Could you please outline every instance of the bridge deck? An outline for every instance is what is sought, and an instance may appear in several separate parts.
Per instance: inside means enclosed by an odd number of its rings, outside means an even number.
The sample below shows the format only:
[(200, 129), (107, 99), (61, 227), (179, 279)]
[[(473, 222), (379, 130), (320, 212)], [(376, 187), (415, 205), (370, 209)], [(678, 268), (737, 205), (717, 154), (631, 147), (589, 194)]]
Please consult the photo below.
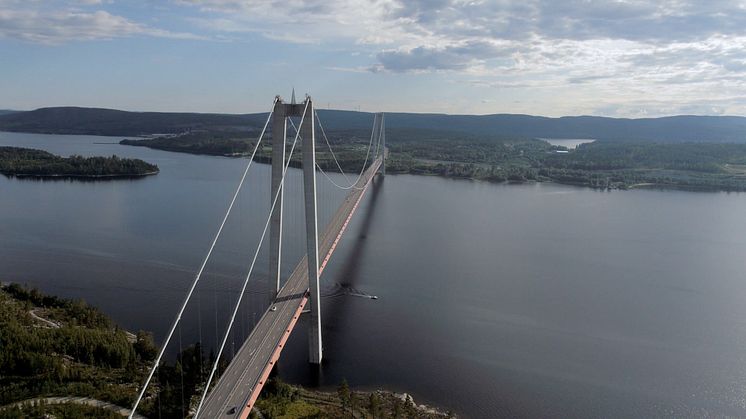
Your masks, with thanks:
[[(275, 364), (307, 301), (308, 279), (307, 260), (305, 255), (294, 270), (280, 291), (274, 305), (276, 311), (267, 310), (243, 344), (218, 382), (209, 394), (200, 414), (201, 418), (247, 417), (271, 371)], [(320, 273), (323, 271), (372, 179), (382, 164), (382, 158), (378, 157), (366, 171), (358, 183), (363, 188), (351, 190), (320, 237), (319, 242)], [(235, 412), (228, 414), (235, 406)]]

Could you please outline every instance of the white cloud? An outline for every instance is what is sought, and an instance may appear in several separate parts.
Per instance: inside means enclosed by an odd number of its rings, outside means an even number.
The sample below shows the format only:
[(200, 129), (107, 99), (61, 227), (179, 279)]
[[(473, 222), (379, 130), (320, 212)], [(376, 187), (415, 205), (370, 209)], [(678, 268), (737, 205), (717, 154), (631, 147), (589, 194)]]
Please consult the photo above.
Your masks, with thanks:
[(191, 7), (201, 12), (201, 16), (193, 19), (203, 28), (226, 32), (249, 32), (262, 34), (270, 39), (278, 39), (301, 43), (339, 43), (365, 45), (380, 45), (401, 46), (404, 39), (414, 39), (418, 37), (401, 25), (405, 21), (398, 19), (390, 19), (389, 16), (398, 5), (394, 0), (342, 0), (336, 1), (314, 0), (255, 0), (251, 1), (231, 0), (174, 0), (175, 4)]
[[(103, 10), (91, 11), (82, 11), (72, 7), (64, 7), (52, 10), (42, 7), (38, 3), (30, 2), (24, 3), (11, 1), (0, 2), (0, 38), (8, 38), (43, 44), (58, 44), (70, 41), (79, 41), (120, 38), (139, 35), (180, 39), (202, 39), (202, 37), (187, 33), (173, 32), (148, 26), (108, 12)], [(86, 3), (94, 4), (90, 0)]]
[[(547, 100), (556, 100), (565, 93), (583, 109), (591, 111), (605, 106), (620, 113), (655, 112), (670, 109), (686, 110), (691, 101), (708, 101), (708, 105), (697, 108), (713, 114), (732, 109), (746, 94), (746, 55), (746, 0), (699, 0), (614, 0), (600, 1), (578, 0), (345, 0), (335, 1), (313, 0), (175, 0), (179, 4), (201, 11), (200, 26), (219, 32), (251, 31), (269, 38), (300, 43), (311, 42), (355, 51), (372, 58), (366, 68), (375, 73), (452, 73), (454, 79), (468, 77), (467, 83), (473, 86), (476, 79), (484, 88), (545, 91)], [(366, 67), (329, 65), (335, 69), (359, 70)], [(648, 95), (671, 106), (639, 100)]]
[[(627, 49), (632, 44), (649, 51), (673, 43), (693, 43), (715, 38), (746, 35), (746, 8), (743, 1), (710, 0), (706, 2), (678, 0), (645, 1), (529, 0), (518, 1), (500, 0), (347, 0), (335, 1), (313, 0), (176, 0), (178, 4), (194, 6), (204, 13), (197, 21), (204, 27), (217, 31), (235, 32), (248, 31), (291, 42), (346, 43), (373, 51), (379, 62), (372, 68), (396, 71), (449, 70), (463, 71), (493, 59), (504, 59), (511, 53), (518, 54), (525, 60), (538, 50), (551, 49), (562, 42), (584, 49), (600, 41), (615, 41), (604, 46), (620, 50)], [(468, 46), (490, 46), (485, 49)]]
[[(381, 73), (385, 77), (397, 77), (400, 73), (432, 74), (436, 77), (495, 95), (509, 94), (531, 107), (538, 101), (552, 103), (573, 103), (573, 111), (590, 112), (606, 109), (623, 115), (672, 109), (686, 110), (689, 103), (700, 101), (702, 112), (717, 113), (746, 107), (746, 1), (740, 0), (467, 0), (172, 0), (158, 5), (174, 15), (174, 22), (218, 40), (241, 40), (248, 34), (286, 43), (313, 44), (314, 50), (331, 52), (325, 70)], [(0, 38), (11, 38), (52, 45), (70, 41), (144, 36), (199, 39), (192, 33), (167, 31), (114, 13), (107, 1), (95, 0), (0, 0)], [(642, 99), (655, 96), (655, 101)]]

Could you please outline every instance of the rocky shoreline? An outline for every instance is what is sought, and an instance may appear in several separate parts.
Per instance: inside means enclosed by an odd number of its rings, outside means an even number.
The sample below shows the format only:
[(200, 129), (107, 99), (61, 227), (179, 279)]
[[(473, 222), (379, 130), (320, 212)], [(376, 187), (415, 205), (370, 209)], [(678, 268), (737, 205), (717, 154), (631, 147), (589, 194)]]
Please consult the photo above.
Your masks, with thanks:
[(416, 402), (412, 395), (405, 393), (398, 393), (381, 389), (369, 391), (359, 391), (349, 388), (344, 381), (335, 391), (308, 389), (300, 386), (287, 384), (276, 378), (272, 378), (268, 383), (254, 409), (253, 414), (255, 418), (270, 417), (297, 418), (308, 417), (341, 418), (406, 418), (429, 419), (456, 418), (454, 413), (440, 408)]

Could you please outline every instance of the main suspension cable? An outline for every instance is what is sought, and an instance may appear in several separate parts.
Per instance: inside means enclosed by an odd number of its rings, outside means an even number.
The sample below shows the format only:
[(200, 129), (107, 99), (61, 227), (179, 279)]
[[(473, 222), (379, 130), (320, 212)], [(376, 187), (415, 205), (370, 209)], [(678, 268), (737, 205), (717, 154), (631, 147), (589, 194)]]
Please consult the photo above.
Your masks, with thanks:
[[(334, 186), (344, 190), (353, 189), (361, 189), (361, 187), (357, 186), (365, 171), (369, 159), (374, 137), (377, 119), (377, 115), (374, 119), (373, 127), (365, 159), (360, 172), (354, 182), (350, 182), (350, 186), (342, 186), (333, 181), (329, 175), (321, 169), (317, 162), (316, 166)], [(315, 115), (324, 138), (338, 167), (347, 180), (349, 180), (340, 165), (333, 151), (332, 150), (328, 139), (323, 128), (321, 121), (317, 114)]]
[[(353, 183), (347, 186), (340, 185), (334, 181), (320, 165), (316, 161), (315, 165), (318, 170), (326, 177), (328, 181), (338, 188), (343, 190), (356, 189), (363, 189), (355, 185), (359, 182), (359, 179)], [(330, 145), (328, 140), (325, 140), (328, 146), (332, 156), (334, 159), (342, 175), (346, 178), (348, 182), (350, 181), (346, 174), (342, 169), (333, 152)], [(292, 127), (297, 134), (298, 130), (293, 121), (289, 119)], [(323, 134), (323, 128), (319, 120), (319, 125)], [(324, 138), (326, 139), (325, 133)], [(318, 114), (316, 117), (318, 118)]]
[[(327, 137), (319, 116), (318, 117), (318, 113), (314, 109), (316, 121), (317, 119), (319, 126), (322, 133), (323, 138), (324, 138), (331, 155), (333, 158), (340, 172), (345, 178), (349, 183), (350, 181), (347, 175), (342, 168), (333, 150)], [(293, 128), (297, 130), (293, 124)]]
[(186, 296), (170, 329), (166, 339), (161, 349), (135, 402), (127, 419), (132, 419), (155, 372), (158, 368), (162, 358), (192, 295), (201, 277), (207, 263), (211, 255), (227, 221), (248, 173), (262, 139), (273, 114), (274, 106), (277, 101), (277, 97), (273, 102), (271, 110), (260, 134), (253, 151), (223, 219), (204, 259), (193, 282)]

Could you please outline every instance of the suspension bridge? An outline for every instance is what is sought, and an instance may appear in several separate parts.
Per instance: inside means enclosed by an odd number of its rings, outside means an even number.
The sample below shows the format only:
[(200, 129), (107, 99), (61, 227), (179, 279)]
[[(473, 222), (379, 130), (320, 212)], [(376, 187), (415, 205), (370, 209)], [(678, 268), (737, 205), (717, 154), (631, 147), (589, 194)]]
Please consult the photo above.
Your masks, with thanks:
[[(296, 103), (294, 95), (290, 103), (285, 103), (280, 97), (276, 97), (224, 217), (142, 387), (129, 417), (133, 418), (147, 390), (201, 278), (245, 181), (255, 156), (271, 122), (272, 144), (270, 206), (262, 232), (216, 356), (196, 406), (191, 412), (186, 408), (185, 414), (197, 418), (215, 418), (226, 417), (247, 418), (301, 315), (309, 316), (309, 363), (320, 364), (323, 357), (321, 326), (321, 303), (319, 285), (320, 278), (374, 177), (385, 174), (385, 164), (388, 153), (385, 141), (385, 121), (382, 112), (375, 115), (365, 160), (359, 173), (352, 179), (345, 174), (333, 150), (309, 96), (301, 103)], [(268, 296), (266, 310), (213, 386), (219, 363), (238, 313), (245, 292), (267, 234), (269, 254)], [(305, 223), (305, 254), (298, 262), (289, 277), (283, 281), (281, 270), (283, 250), (283, 208), (287, 174), (291, 159), (300, 143), (301, 153)], [(329, 222), (319, 231), (316, 172), (322, 173), (337, 188), (347, 190), (347, 194)], [(338, 170), (349, 183), (342, 186), (326, 174), (316, 160), (316, 129), (317, 123)], [(288, 134), (288, 122), (295, 132), (291, 143)], [(294, 118), (299, 120), (299, 126), (295, 126)]]

